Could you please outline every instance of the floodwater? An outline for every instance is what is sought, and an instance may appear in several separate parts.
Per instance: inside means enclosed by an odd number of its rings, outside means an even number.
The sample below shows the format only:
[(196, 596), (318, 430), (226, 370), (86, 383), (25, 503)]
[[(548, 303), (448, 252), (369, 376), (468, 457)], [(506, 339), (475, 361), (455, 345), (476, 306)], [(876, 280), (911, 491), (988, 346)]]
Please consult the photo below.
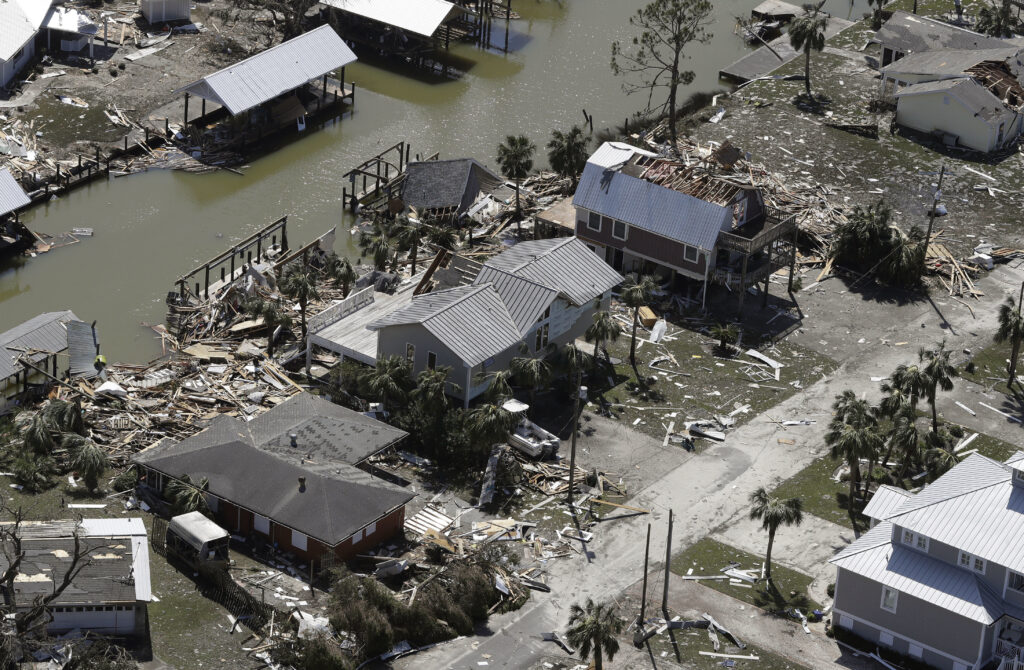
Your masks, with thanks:
[[(503, 54), (505, 21), (495, 21), (491, 41), (500, 48), (487, 50), (467, 45), (452, 46), (453, 55), (470, 66), (460, 80), (431, 80), (400, 71), (393, 63), (358, 63), (348, 68), (348, 78), (358, 84), (354, 110), (333, 126), (314, 132), (252, 163), (243, 176), (224, 172), (202, 175), (157, 171), (95, 183), (36, 209), (24, 218), (30, 229), (55, 235), (79, 227), (93, 227), (96, 236), (34, 258), (20, 258), (0, 266), (0, 332), (40, 312), (71, 308), (84, 321), (98, 321), (103, 351), (110, 361), (143, 362), (160, 355), (159, 339), (143, 323), (163, 323), (166, 295), (177, 277), (280, 216), (289, 215), (289, 241), (296, 246), (338, 225), (337, 252), (357, 258), (341, 206), (342, 173), (402, 139), (411, 143), (413, 155), (440, 152), (441, 158), (472, 156), (495, 168), (496, 145), (508, 134), (526, 134), (538, 145), (537, 166), (545, 163), (544, 148), (552, 129), (564, 129), (583, 120), (582, 108), (594, 117), (595, 131), (618, 125), (646, 103), (640, 94), (626, 96), (609, 69), (611, 41), (631, 38), (628, 19), (646, 0), (517, 0), (512, 7), (524, 18), (510, 22), (509, 52)], [(760, 0), (713, 0), (717, 19), (711, 44), (692, 48), (689, 66), (698, 74), (690, 91), (718, 89), (717, 71), (740, 56), (748, 48), (733, 33), (735, 17), (746, 16)], [(860, 16), (865, 0), (830, 0), (825, 8), (840, 16)]]

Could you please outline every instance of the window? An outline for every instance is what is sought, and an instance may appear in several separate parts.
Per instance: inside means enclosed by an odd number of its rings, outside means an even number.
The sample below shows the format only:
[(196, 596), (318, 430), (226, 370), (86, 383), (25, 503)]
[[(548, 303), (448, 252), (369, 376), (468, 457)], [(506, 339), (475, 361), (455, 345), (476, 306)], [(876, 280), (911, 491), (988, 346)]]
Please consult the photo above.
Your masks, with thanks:
[(984, 575), (986, 565), (984, 560), (978, 557), (972, 555), (966, 552), (961, 551), (959, 555), (959, 566), (975, 571)]
[(598, 213), (590, 212), (587, 224), (587, 228), (594, 231), (599, 232), (601, 231), (601, 217)]
[(1014, 479), (1018, 482), (1024, 483), (1024, 471), (1016, 469), (1014, 469)]
[(270, 534), (270, 524), (268, 518), (260, 515), (254, 515), (254, 530), (261, 533), (268, 535)]
[(291, 543), (294, 548), (304, 551), (307, 549), (307, 537), (306, 535), (295, 530), (292, 530), (291, 537)]
[(698, 261), (699, 256), (699, 252), (697, 248), (686, 245), (684, 248), (684, 260), (688, 262), (695, 263)]
[(427, 362), (427, 368), (432, 370), (436, 368), (436, 361), (437, 357), (435, 352), (428, 351)]
[(1008, 586), (1009, 588), (1019, 592), (1024, 593), (1024, 575), (1013, 571), (1009, 571), (1008, 582)]
[(923, 649), (921, 646), (910, 643), (908, 649), (908, 655), (915, 658), (919, 659), (923, 658)]
[(924, 536), (907, 529), (904, 529), (902, 535), (902, 540), (903, 544), (916, 548), (927, 553), (929, 547), (928, 538)]
[(884, 610), (895, 613), (897, 608), (898, 595), (898, 591), (892, 588), (883, 585), (880, 607)]
[(412, 343), (407, 343), (406, 350), (406, 357), (408, 361), (413, 362), (415, 361), (415, 345), (411, 344)]
[(12, 62), (16, 62), (20, 60), (24, 55), (25, 51), (23, 47), (22, 49), (20, 49), (15, 53), (13, 57)]
[(881, 645), (890, 647), (893, 646), (894, 639), (893, 635), (886, 632), (879, 632), (879, 642)]
[(853, 629), (853, 622), (852, 618), (847, 615), (841, 614), (839, 620), (839, 626), (846, 629)]
[(535, 351), (539, 352), (542, 349), (548, 344), (549, 324), (545, 324), (539, 327), (536, 332), (535, 347)]
[(621, 240), (625, 240), (627, 235), (627, 223), (617, 220), (612, 223), (612, 236), (617, 239)]
[(370, 525), (363, 529), (363, 537), (364, 539), (372, 535), (376, 532), (376, 522), (370, 524)]
[(536, 323), (540, 323), (549, 318), (551, 309), (549, 305), (538, 319)]

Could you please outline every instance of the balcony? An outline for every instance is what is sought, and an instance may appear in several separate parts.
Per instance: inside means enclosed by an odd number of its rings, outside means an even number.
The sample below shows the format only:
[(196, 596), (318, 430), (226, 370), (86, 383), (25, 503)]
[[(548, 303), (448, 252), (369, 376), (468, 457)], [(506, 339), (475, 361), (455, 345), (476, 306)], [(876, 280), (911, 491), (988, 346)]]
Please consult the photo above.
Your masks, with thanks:
[(718, 247), (747, 255), (764, 249), (778, 239), (792, 235), (797, 226), (795, 214), (790, 214), (769, 206), (765, 206), (764, 215), (760, 222), (749, 222), (730, 232), (722, 232), (718, 239)]

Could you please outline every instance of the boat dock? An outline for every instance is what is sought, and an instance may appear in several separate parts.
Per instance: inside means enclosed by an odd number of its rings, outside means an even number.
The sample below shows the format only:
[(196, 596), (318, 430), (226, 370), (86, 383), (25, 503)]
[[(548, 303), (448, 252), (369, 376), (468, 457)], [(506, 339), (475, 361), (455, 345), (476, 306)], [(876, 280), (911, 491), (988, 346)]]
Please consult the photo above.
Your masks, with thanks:
[[(782, 66), (792, 61), (800, 55), (791, 47), (788, 35), (782, 35), (769, 43), (770, 47), (762, 46), (731, 64), (719, 72), (719, 77), (740, 83), (744, 83), (767, 75)], [(826, 30), (826, 40), (851, 26), (853, 22), (830, 16)]]

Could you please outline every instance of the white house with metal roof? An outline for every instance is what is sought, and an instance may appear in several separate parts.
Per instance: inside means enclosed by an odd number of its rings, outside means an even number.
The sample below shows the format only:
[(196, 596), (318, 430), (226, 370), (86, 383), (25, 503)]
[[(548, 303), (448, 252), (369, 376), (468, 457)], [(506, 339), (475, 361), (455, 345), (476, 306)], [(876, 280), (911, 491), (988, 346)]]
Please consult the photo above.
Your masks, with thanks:
[(596, 311), (608, 308), (611, 290), (624, 278), (598, 258), (575, 237), (522, 242), (487, 261), (472, 284), (413, 296), (408, 304), (367, 325), (378, 334), (377, 358), (401, 355), (412, 361), (414, 374), (426, 368), (449, 367), (450, 394), (463, 399), (465, 405), (486, 390), (489, 382), (481, 380), (482, 374), (506, 368), (513, 357), (544, 355), (549, 344), (561, 344), (577, 339), (586, 329)]
[(944, 670), (979, 670), (990, 665), (1000, 670), (1017, 669), (1024, 660), (1024, 452), (1018, 452), (1004, 464), (974, 453), (916, 495), (883, 485), (864, 510), (874, 523), (870, 530), (830, 560), (837, 568), (833, 624), (875, 643)]
[(35, 40), (51, 6), (51, 0), (7, 0), (0, 3), (0, 88), (6, 88), (35, 55)]

